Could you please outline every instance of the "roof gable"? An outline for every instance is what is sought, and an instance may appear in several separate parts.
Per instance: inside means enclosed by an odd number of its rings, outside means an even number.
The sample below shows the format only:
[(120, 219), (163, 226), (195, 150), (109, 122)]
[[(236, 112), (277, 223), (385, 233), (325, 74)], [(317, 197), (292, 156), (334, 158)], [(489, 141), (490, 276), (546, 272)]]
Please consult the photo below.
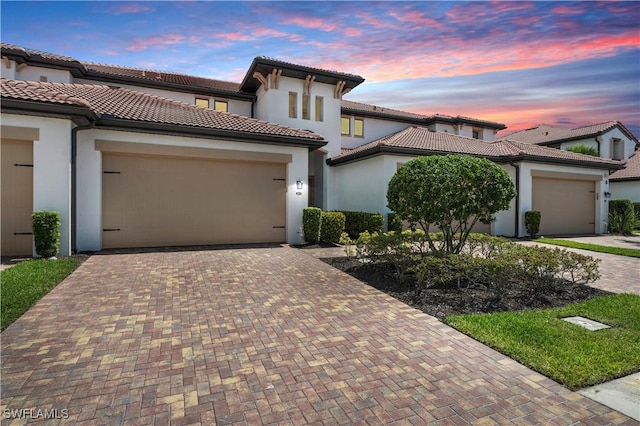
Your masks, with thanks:
[(598, 136), (612, 129), (617, 127), (628, 137), (633, 141), (638, 143), (638, 141), (632, 133), (623, 125), (618, 121), (610, 121), (571, 129), (562, 127), (543, 124), (538, 125), (531, 128), (505, 135), (504, 138), (531, 144), (537, 144), (542, 145), (559, 143), (561, 142)]

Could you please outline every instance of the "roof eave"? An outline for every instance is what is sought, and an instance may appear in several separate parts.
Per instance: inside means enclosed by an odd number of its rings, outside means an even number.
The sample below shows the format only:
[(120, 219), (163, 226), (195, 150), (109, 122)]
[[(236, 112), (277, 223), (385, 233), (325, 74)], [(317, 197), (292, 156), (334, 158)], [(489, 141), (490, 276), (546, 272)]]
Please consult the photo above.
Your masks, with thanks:
[(366, 80), (362, 77), (328, 71), (301, 65), (289, 64), (278, 61), (260, 57), (255, 57), (252, 62), (240, 85), (240, 91), (251, 93), (255, 93), (260, 84), (253, 76), (256, 71), (260, 68), (267, 67), (271, 69), (277, 68), (283, 70), (283, 75), (286, 75), (284, 71), (295, 74), (299, 73), (304, 74), (308, 74), (320, 77), (317, 81), (323, 78), (338, 81), (345, 81), (347, 89), (352, 89)]
[(625, 177), (621, 178), (609, 177), (609, 180), (612, 182), (619, 182), (636, 181), (640, 181), (640, 176), (635, 176), (637, 177)]
[(91, 70), (87, 70), (83, 77), (95, 80), (110, 83), (130, 84), (135, 85), (152, 88), (166, 89), (170, 89), (188, 93), (211, 95), (250, 101), (254, 101), (256, 98), (254, 94), (235, 91), (230, 91), (222, 89), (205, 88), (200, 86), (195, 86), (169, 82), (160, 80), (158, 81), (153, 81), (143, 78), (139, 78), (131, 76), (123, 76)]
[(201, 127), (189, 126), (143, 121), (127, 120), (108, 116), (101, 116), (95, 126), (99, 128), (117, 130), (125, 130), (134, 132), (197, 137), (211, 139), (221, 139), (261, 144), (306, 147), (311, 151), (322, 147), (326, 145), (327, 141), (323, 139), (315, 139), (299, 138), (291, 136), (275, 135), (259, 133), (251, 133), (245, 132)]
[(98, 115), (91, 110), (85, 107), (63, 104), (23, 100), (1, 97), (1, 107), (3, 113), (34, 114), (44, 115), (62, 118), (67, 118), (71, 119), (77, 124), (84, 124), (98, 120)]

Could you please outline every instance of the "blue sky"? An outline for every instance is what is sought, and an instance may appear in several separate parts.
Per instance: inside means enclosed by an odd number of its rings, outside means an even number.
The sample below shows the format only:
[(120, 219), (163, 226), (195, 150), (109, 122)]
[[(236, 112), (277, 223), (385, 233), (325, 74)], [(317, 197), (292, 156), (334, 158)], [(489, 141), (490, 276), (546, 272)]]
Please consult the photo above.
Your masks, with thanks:
[(508, 125), (507, 133), (541, 123), (574, 127), (618, 119), (638, 137), (640, 133), (640, 2), (314, 2), (80, 2), (17, 2), (1, 1), (1, 36), (3, 42), (74, 57), (81, 60), (178, 72), (240, 82), (255, 55), (263, 55), (301, 64), (362, 75), (367, 81), (347, 95), (347, 99), (428, 114), (462, 115), (502, 122)]

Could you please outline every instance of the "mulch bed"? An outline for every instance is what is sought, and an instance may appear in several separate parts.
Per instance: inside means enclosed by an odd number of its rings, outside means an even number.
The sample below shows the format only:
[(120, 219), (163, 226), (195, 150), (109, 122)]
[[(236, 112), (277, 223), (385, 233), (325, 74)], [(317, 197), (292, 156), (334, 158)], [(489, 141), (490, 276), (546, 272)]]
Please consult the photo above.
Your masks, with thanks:
[(411, 275), (398, 279), (387, 265), (362, 263), (356, 260), (342, 257), (320, 259), (336, 268), (393, 297), (442, 321), (446, 316), (462, 314), (501, 312), (551, 308), (613, 294), (609, 292), (584, 285), (574, 285), (569, 283), (553, 282), (546, 284), (543, 291), (533, 289), (531, 283), (521, 281), (508, 283), (499, 289), (486, 288), (482, 287), (461, 289), (456, 286), (436, 286), (421, 290), (417, 289), (415, 277)]

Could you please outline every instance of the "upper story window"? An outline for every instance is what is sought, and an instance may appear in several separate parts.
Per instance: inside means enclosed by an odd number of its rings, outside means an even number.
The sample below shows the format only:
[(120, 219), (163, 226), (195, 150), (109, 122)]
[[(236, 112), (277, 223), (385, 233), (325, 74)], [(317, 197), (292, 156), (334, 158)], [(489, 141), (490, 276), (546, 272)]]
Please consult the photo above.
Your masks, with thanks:
[(315, 96), (315, 121), (323, 122), (323, 97), (319, 96)]
[(195, 105), (198, 107), (205, 108), (209, 108), (209, 102), (210, 102), (208, 98), (200, 98), (196, 97), (195, 100)]
[(354, 136), (359, 137), (364, 137), (364, 119), (356, 118), (354, 120)]
[(611, 159), (616, 160), (623, 160), (624, 158), (624, 143), (621, 139), (615, 138), (614, 137), (611, 141)]
[(345, 116), (341, 117), (341, 134), (343, 135), (347, 135), (347, 136), (351, 134), (350, 123), (350, 118), (348, 117), (343, 117)]
[(472, 133), (472, 137), (475, 139), (481, 139), (481, 131), (478, 129), (473, 129)]
[(228, 112), (228, 103), (227, 101), (223, 101), (215, 100), (214, 103), (214, 109), (217, 111), (224, 112)]
[(310, 120), (310, 96), (306, 94), (303, 94), (302, 99), (302, 118), (306, 120)]
[(289, 108), (288, 106), (289, 114), (289, 118), (297, 118), (297, 93), (293, 92), (289, 92)]

